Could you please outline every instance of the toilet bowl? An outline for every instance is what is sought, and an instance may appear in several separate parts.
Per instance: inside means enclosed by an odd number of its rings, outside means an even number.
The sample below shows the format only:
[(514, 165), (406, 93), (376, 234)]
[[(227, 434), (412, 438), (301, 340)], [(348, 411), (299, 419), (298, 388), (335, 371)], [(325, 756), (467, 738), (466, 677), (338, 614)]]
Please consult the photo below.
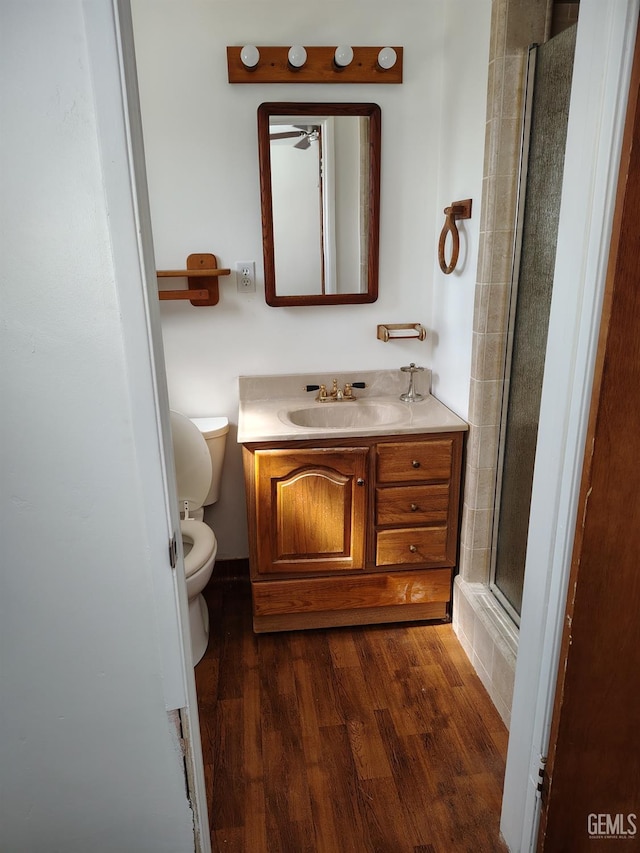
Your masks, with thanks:
[(202, 593), (213, 572), (217, 550), (217, 542), (214, 532), (203, 520), (204, 506), (214, 503), (218, 498), (228, 423), (227, 418), (202, 418), (192, 420), (179, 413), (171, 411), (171, 425), (179, 506), (181, 517), (180, 525), (183, 548), (185, 575), (189, 608), (189, 618), (193, 666), (197, 664), (206, 651), (209, 634), (209, 617), (206, 602)]
[(193, 661), (194, 665), (202, 658), (207, 648), (209, 635), (209, 618), (207, 605), (202, 593), (212, 575), (217, 551), (217, 541), (211, 528), (203, 522), (193, 519), (182, 519), (180, 525), (183, 546), (185, 574), (189, 607), (189, 618)]

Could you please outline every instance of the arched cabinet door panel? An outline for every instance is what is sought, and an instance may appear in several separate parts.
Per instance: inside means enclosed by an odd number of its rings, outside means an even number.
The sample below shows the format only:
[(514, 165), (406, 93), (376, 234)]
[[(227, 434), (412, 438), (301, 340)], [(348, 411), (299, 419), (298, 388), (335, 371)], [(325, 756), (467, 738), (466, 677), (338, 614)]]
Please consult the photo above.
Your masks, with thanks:
[(366, 497), (365, 482), (368, 448), (349, 447), (329, 450), (322, 449), (284, 450), (260, 450), (255, 453), (256, 481), (257, 562), (259, 575), (363, 570), (365, 561)]

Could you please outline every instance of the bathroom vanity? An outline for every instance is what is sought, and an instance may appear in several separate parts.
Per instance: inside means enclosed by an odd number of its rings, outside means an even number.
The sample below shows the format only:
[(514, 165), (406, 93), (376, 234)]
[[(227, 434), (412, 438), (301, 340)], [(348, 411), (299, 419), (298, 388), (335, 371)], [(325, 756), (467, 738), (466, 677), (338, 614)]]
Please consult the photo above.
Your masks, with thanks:
[(346, 625), (449, 618), (453, 571), (456, 564), (463, 437), (468, 425), (429, 394), (420, 403), (399, 402), (402, 379), (395, 370), (339, 376), (339, 383), (366, 382), (357, 401), (319, 403), (301, 389), (318, 377), (242, 377), (238, 440), (242, 444), (248, 515), (254, 631), (261, 632)]

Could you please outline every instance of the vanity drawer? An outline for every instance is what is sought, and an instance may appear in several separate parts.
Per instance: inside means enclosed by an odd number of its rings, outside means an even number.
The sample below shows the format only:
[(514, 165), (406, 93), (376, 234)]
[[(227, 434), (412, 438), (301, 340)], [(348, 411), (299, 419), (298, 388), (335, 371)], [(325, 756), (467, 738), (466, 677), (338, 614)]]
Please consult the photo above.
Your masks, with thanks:
[(452, 472), (453, 442), (451, 438), (441, 438), (433, 440), (397, 443), (393, 442), (377, 444), (377, 481), (381, 483), (435, 480), (449, 480)]
[(446, 523), (449, 509), (450, 495), (450, 489), (448, 483), (430, 485), (394, 486), (376, 489), (376, 525), (400, 525), (434, 523), (440, 522)]
[(376, 535), (376, 566), (395, 565), (441, 565), (449, 563), (448, 554), (448, 529), (446, 525), (418, 528), (401, 528), (378, 531)]

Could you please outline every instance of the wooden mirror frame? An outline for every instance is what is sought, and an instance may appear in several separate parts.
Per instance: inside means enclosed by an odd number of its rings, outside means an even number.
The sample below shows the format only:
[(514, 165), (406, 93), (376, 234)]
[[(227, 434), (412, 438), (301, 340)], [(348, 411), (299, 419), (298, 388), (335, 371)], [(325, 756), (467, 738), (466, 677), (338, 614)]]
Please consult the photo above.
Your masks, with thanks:
[[(369, 303), (376, 301), (378, 294), (380, 197), (381, 131), (381, 109), (376, 103), (316, 103), (270, 102), (261, 104), (258, 109), (258, 139), (265, 283), (265, 298), (270, 307)], [(369, 220), (367, 254), (367, 292), (336, 294), (277, 295), (274, 244), (269, 117), (288, 116), (343, 116), (366, 117), (370, 118), (369, 137), (369, 175), (368, 194)]]

